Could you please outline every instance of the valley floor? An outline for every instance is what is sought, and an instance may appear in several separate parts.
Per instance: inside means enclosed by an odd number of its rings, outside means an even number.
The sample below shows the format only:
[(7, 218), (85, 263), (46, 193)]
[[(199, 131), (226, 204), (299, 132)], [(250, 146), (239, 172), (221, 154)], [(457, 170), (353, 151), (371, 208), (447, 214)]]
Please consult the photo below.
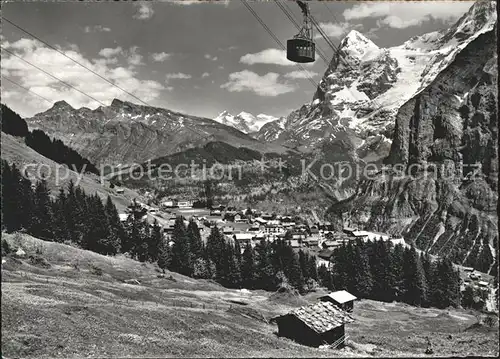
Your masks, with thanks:
[(498, 329), (475, 324), (477, 313), (455, 309), (445, 310), (418, 308), (399, 303), (382, 303), (364, 299), (355, 303), (354, 314), (356, 321), (346, 326), (346, 332), (349, 337), (347, 347), (341, 350), (310, 348), (276, 336), (277, 327), (266, 322), (272, 316), (286, 312), (295, 306), (314, 301), (324, 292), (313, 293), (301, 298), (281, 296), (262, 291), (230, 290), (210, 281), (196, 280), (168, 271), (163, 277), (154, 265), (140, 263), (121, 256), (107, 257), (65, 245), (40, 240), (24, 234), (2, 234), (15, 250), (21, 245), (27, 256), (18, 259), (8, 254), (2, 262), (2, 357), (47, 358), (90, 357), (191, 357), (200, 356), (223, 357), (344, 357), (373, 355), (378, 356), (423, 356), (427, 345), (426, 337), (431, 338), (435, 356), (498, 356)]

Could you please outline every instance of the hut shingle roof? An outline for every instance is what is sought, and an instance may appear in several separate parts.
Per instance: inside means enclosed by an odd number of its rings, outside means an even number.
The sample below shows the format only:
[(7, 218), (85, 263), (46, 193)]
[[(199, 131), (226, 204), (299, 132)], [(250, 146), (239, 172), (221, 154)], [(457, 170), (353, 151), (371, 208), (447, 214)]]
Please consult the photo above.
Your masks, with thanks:
[[(285, 315), (291, 315), (295, 316), (309, 327), (318, 333), (323, 333), (333, 329), (346, 323), (350, 323), (354, 321), (350, 315), (330, 302), (319, 302), (314, 304), (302, 307), (291, 312)], [(275, 317), (274, 321), (280, 317)]]

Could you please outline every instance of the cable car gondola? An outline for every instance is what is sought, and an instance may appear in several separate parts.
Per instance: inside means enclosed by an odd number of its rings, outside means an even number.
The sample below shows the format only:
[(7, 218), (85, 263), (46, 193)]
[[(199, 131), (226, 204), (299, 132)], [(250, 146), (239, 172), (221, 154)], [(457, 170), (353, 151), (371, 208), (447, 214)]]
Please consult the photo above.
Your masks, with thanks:
[(297, 1), (298, 4), (302, 11), (304, 18), (302, 27), (299, 33), (291, 39), (287, 40), (287, 59), (297, 63), (309, 63), (315, 61), (315, 44), (312, 39), (313, 34), (311, 21), (310, 20), (310, 13), (308, 4), (307, 4), (302, 1)]

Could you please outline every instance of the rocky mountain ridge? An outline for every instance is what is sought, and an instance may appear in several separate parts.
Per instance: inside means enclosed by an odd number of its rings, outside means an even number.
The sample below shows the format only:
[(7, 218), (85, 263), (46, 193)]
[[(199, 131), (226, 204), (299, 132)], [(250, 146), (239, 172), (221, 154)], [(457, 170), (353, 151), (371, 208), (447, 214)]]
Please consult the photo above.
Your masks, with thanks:
[(496, 26), (479, 35), (465, 46), (433, 81), (401, 106), (396, 115), (394, 137), (384, 170), (378, 174), (360, 181), (354, 194), (347, 199), (333, 205), (328, 214), (340, 225), (346, 224), (362, 228), (372, 228), (404, 236), (406, 241), (432, 254), (449, 256), (455, 263), (472, 266), (481, 271), (494, 273), (498, 265), (498, 144), (497, 41)]
[(261, 152), (273, 152), (280, 153), (286, 151), (282, 146), (262, 143), (234, 128), (209, 119), (183, 114), (166, 109), (139, 105), (129, 102), (114, 99), (110, 106), (101, 106), (94, 110), (86, 108), (75, 109), (64, 101), (56, 102), (53, 107), (46, 111), (26, 120), (30, 129), (42, 129), (50, 136), (60, 139), (65, 143), (77, 150), (96, 164), (118, 164), (140, 162), (182, 151), (190, 148), (202, 146), (208, 142), (219, 141), (229, 143), (236, 147), (244, 147)]
[(482, 34), (492, 29), (496, 21), (496, 5), (491, 2), (481, 1), (476, 3), (449, 29), (417, 36), (398, 46), (383, 49), (379, 47), (356, 30), (351, 31), (341, 42), (338, 51), (325, 73), (311, 103), (304, 105), (290, 114), (285, 120), (281, 119), (264, 125), (255, 137), (263, 141), (272, 141), (305, 150), (315, 148), (323, 142), (348, 141), (355, 147), (359, 158), (367, 162), (382, 160), (389, 152), (397, 112), (404, 103), (434, 80), (470, 42)]

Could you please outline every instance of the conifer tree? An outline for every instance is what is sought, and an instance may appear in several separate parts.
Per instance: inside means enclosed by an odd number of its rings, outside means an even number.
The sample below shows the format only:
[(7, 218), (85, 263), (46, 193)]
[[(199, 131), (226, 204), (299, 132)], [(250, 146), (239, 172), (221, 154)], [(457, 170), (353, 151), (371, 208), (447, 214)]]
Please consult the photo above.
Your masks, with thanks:
[(50, 195), (46, 180), (42, 179), (37, 183), (35, 191), (35, 206), (33, 230), (33, 235), (40, 238), (45, 239), (52, 240), (53, 236), (52, 226), (53, 228), (52, 205)]
[(192, 218), (189, 222), (187, 229), (187, 234), (189, 238), (190, 249), (191, 253), (193, 259), (196, 259), (200, 257), (202, 252), (203, 247), (203, 243), (201, 237), (199, 228), (195, 221)]
[(318, 271), (318, 279), (321, 286), (325, 287), (330, 290), (333, 290), (334, 288), (333, 276), (332, 275), (328, 269), (324, 264), (323, 264), (319, 266)]
[(219, 278), (221, 277), (221, 263), (220, 259), (221, 259), (224, 252), (225, 246), (225, 240), (223, 235), (217, 226), (214, 226), (211, 230), (211, 232), (207, 239), (206, 250), (209, 259), (215, 264), (216, 268), (216, 277)]
[(69, 239), (70, 235), (69, 236), (68, 226), (66, 222), (66, 213), (67, 199), (66, 194), (63, 188), (60, 188), (59, 193), (57, 199), (53, 203), (54, 225), (53, 229), (54, 233), (54, 240), (61, 243)]
[(162, 228), (158, 223), (156, 219), (155, 219), (150, 235), (150, 240), (148, 244), (148, 260), (154, 262), (158, 260), (159, 251), (163, 238)]
[(190, 276), (193, 270), (192, 266), (188, 234), (182, 217), (177, 217), (174, 226), (172, 237), (173, 244), (172, 249), (171, 270), (185, 275)]
[(403, 273), (404, 281), (404, 301), (409, 304), (420, 306), (427, 302), (427, 286), (425, 278), (425, 274), (419, 259), (420, 259), (416, 251), (415, 247), (412, 246), (410, 249), (406, 248), (403, 255), (404, 261)]
[(318, 273), (316, 261), (316, 257), (314, 256), (310, 256), (308, 264), (308, 277), (316, 281), (318, 281)]
[(110, 254), (115, 254), (119, 252), (121, 248), (121, 244), (124, 236), (125, 235), (123, 226), (119, 218), (118, 212), (110, 196), (108, 195), (104, 209), (105, 214), (109, 228), (108, 229), (108, 238), (109, 248)]
[(18, 193), (19, 183), (21, 179), (21, 176), (15, 164), (11, 167), (6, 161), (2, 160), (2, 218), (3, 224), (7, 232), (11, 232), (19, 230), (22, 226), (22, 222), (23, 214), (18, 205), (16, 195)]
[(171, 257), (170, 248), (167, 240), (161, 240), (159, 244), (158, 251), (158, 258), (157, 263), (158, 265), (162, 270), (164, 274), (166, 269), (170, 267), (170, 263)]
[(356, 269), (354, 276), (354, 292), (360, 297), (364, 298), (368, 298), (372, 292), (372, 287), (373, 285), (369, 261), (367, 254), (361, 243), (357, 243), (354, 252), (354, 266)]
[(391, 257), (390, 261), (391, 265), (390, 274), (390, 278), (392, 293), (393, 300), (401, 300), (404, 292), (403, 275), (403, 264), (404, 260), (403, 257), (404, 249), (402, 244), (396, 244), (394, 248), (391, 253)]
[(390, 273), (391, 267), (391, 263), (390, 242), (378, 241), (370, 242), (371, 249), (370, 264), (371, 273), (373, 280), (372, 299), (389, 302), (393, 300), (391, 277)]
[(289, 280), (290, 284), (295, 288), (301, 293), (304, 293), (305, 282), (302, 270), (299, 261), (298, 255), (297, 255), (290, 246), (290, 261), (288, 271), (286, 275)]
[(255, 249), (257, 260), (257, 273), (256, 288), (260, 289), (269, 290), (271, 291), (276, 289), (275, 273), (273, 269), (271, 258), (271, 248), (267, 242), (264, 241), (256, 245)]
[(243, 287), (250, 289), (254, 289), (256, 277), (256, 267), (254, 250), (248, 241), (243, 252), (241, 268), (242, 282)]

